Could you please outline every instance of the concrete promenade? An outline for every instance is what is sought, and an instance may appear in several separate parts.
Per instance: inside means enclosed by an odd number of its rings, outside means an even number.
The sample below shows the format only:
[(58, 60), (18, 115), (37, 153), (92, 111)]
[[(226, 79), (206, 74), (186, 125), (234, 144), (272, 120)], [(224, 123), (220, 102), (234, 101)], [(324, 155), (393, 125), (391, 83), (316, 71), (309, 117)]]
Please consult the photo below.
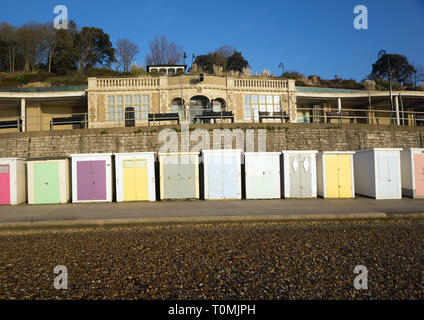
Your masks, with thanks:
[(323, 218), (330, 217), (334, 218), (371, 217), (385, 217), (392, 214), (419, 214), (424, 213), (424, 199), (377, 200), (361, 197), (355, 199), (337, 200), (320, 199), (296, 200), (230, 200), (208, 201), (197, 200), (119, 203), (93, 203), (54, 205), (30, 205), (24, 204), (13, 206), (0, 206), (0, 225), (40, 224), (53, 222), (62, 223), (74, 223), (78, 222), (107, 223), (123, 221), (127, 222), (148, 221), (185, 221), (220, 220), (266, 219), (272, 217), (278, 219), (300, 219)]

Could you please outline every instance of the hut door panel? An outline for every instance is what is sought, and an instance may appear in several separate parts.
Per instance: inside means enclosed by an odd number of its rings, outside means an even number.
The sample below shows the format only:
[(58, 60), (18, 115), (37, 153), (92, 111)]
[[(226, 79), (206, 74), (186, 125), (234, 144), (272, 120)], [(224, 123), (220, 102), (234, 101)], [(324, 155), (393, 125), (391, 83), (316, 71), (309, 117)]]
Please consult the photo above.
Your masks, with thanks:
[(38, 204), (49, 203), (60, 203), (59, 177), (59, 163), (55, 162), (49, 163), (34, 163), (34, 203)]
[(78, 200), (106, 200), (106, 161), (102, 160), (96, 161), (78, 161), (77, 166), (77, 196)]
[(90, 187), (90, 172), (91, 170), (90, 165), (90, 161), (78, 161), (77, 164), (77, 199), (80, 200), (91, 200)]
[(223, 199), (231, 199), (238, 198), (240, 195), (238, 189), (238, 185), (239, 185), (238, 181), (239, 173), (238, 167), (237, 155), (229, 154), (231, 155), (223, 155), (222, 160), (222, 165), (221, 169), (222, 175), (222, 181)]
[(338, 156), (336, 155), (325, 155), (325, 171), (326, 193), (326, 197), (331, 198), (339, 198), (340, 195), (339, 190), (339, 175), (338, 160)]
[(180, 166), (180, 174), (181, 192), (180, 197), (183, 198), (195, 198), (196, 196), (196, 183), (195, 166), (190, 160), (192, 159), (188, 159), (189, 163), (182, 163)]
[(221, 199), (223, 196), (223, 190), (222, 167), (222, 161), (219, 156), (213, 155), (209, 157), (210, 161), (208, 165), (208, 190), (209, 196), (208, 194), (209, 199)]
[(135, 165), (135, 161), (133, 160), (123, 160), (123, 177), (124, 197), (124, 201), (133, 201), (137, 200), (136, 193), (136, 184)]
[(178, 156), (174, 157), (168, 157), (164, 159), (163, 169), (164, 171), (163, 181), (164, 189), (164, 194), (165, 198), (192, 198), (196, 196), (196, 184), (195, 167), (194, 163), (190, 157), (181, 157)]
[(290, 173), (290, 196), (294, 198), (301, 198), (302, 195), (300, 185), (301, 187), (301, 171), (302, 171), (300, 159), (299, 155), (290, 155), (289, 159)]
[(135, 160), (135, 166), (136, 188), (136, 199), (139, 200), (148, 200), (149, 198), (148, 196), (149, 192), (148, 179), (147, 164), (147, 160), (145, 159), (137, 159), (139, 160)]
[(398, 190), (399, 178), (397, 173), (396, 162), (397, 158), (395, 155), (387, 154), (377, 154), (378, 172), (378, 177), (379, 197), (384, 198), (393, 198), (398, 196)]
[(312, 184), (311, 163), (311, 156), (309, 155), (304, 155), (306, 156), (301, 156), (301, 160), (300, 181), (300, 188), (301, 196), (307, 198), (312, 197)]
[(267, 189), (266, 194), (268, 198), (281, 198), (280, 175), (280, 157), (269, 156), (271, 157), (267, 157), (265, 162), (266, 166), (266, 187)]
[(264, 193), (264, 181), (263, 177), (264, 173), (261, 162), (262, 162), (264, 158), (256, 157), (250, 161), (246, 161), (246, 196), (249, 198), (262, 198)]
[(414, 166), (415, 186), (415, 196), (420, 197), (424, 197), (424, 155), (422, 154), (417, 154), (415, 155), (414, 156)]
[(164, 197), (169, 199), (170, 198), (178, 198), (179, 192), (179, 167), (178, 163), (179, 159), (175, 157), (165, 157), (163, 167), (163, 177)]
[(10, 204), (10, 169), (9, 165), (0, 165), (0, 204)]
[(353, 196), (352, 193), (352, 189), (351, 160), (351, 156), (349, 155), (339, 155), (337, 156), (338, 162), (338, 169), (339, 191), (339, 197), (344, 198), (350, 198)]
[(90, 192), (91, 200), (106, 200), (106, 161), (102, 160), (96, 161), (90, 161)]

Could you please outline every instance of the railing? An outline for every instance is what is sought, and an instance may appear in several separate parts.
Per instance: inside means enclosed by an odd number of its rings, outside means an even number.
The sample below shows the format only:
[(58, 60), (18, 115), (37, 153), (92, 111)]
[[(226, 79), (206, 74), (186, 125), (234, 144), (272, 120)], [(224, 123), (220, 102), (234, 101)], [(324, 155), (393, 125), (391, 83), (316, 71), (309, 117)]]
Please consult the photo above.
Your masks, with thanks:
[[(418, 126), (424, 126), (424, 111), (399, 111), (398, 115), (394, 111), (378, 109), (353, 109), (343, 108), (340, 113), (337, 109), (314, 108), (308, 107), (307, 108), (297, 107), (297, 122), (316, 123), (359, 123), (380, 125), (378, 124), (391, 125)], [(307, 121), (302, 121), (301, 117)]]
[[(17, 131), (36, 131), (64, 129), (97, 128), (142, 126), (153, 125), (163, 125), (163, 121), (176, 123), (172, 121), (191, 123), (212, 123), (234, 121), (257, 123), (262, 122), (288, 122), (292, 118), (287, 110), (283, 111), (277, 110), (262, 110), (258, 108), (250, 108), (251, 113), (247, 115), (243, 112), (243, 119), (234, 119), (235, 115), (232, 111), (196, 107), (184, 110), (175, 110), (159, 114), (137, 111), (82, 113), (47, 115), (20, 117), (9, 117), (5, 119), (0, 119), (0, 132)], [(394, 112), (387, 110), (349, 109), (343, 108), (341, 112), (336, 109), (302, 107), (298, 107), (296, 117), (296, 123), (358, 123), (376, 125), (390, 125), (413, 126), (424, 126), (424, 111), (400, 111), (398, 118)], [(178, 113), (178, 120), (175, 118)]]
[(281, 89), (287, 89), (288, 87), (288, 81), (286, 80), (275, 80), (253, 79), (234, 79), (234, 85), (235, 87), (244, 88), (260, 88)]
[[(159, 78), (150, 77), (141, 78), (95, 78), (95, 84), (97, 88), (129, 88), (150, 87), (154, 87), (159, 86)], [(90, 89), (92, 89), (91, 87), (90, 85)]]

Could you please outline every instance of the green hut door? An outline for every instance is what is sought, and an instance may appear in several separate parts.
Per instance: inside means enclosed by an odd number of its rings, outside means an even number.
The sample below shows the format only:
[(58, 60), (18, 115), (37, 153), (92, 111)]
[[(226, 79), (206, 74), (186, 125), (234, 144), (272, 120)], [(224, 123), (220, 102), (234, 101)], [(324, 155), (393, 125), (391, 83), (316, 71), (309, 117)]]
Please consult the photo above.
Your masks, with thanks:
[(59, 177), (59, 163), (55, 162), (48, 162), (44, 163), (40, 162), (41, 163), (34, 163), (34, 203), (38, 204), (55, 203), (60, 203)]

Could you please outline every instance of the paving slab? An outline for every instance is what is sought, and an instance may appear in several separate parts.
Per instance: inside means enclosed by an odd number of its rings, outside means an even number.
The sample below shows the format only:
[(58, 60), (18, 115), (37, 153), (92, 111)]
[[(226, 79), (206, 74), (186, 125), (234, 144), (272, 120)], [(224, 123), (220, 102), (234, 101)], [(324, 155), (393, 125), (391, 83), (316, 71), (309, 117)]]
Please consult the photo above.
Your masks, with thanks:
[(30, 205), (24, 204), (13, 206), (0, 206), (0, 223), (28, 222), (89, 220), (152, 219), (226, 217), (264, 217), (268, 216), (283, 217), (290, 217), (337, 215), (341, 217), (350, 215), (391, 214), (411, 214), (424, 213), (424, 199), (378, 200), (362, 197), (354, 199), (342, 199), (332, 200), (328, 199), (276, 200), (236, 200), (208, 201), (198, 200), (145, 202), (105, 203), (87, 203), (52, 205)]

